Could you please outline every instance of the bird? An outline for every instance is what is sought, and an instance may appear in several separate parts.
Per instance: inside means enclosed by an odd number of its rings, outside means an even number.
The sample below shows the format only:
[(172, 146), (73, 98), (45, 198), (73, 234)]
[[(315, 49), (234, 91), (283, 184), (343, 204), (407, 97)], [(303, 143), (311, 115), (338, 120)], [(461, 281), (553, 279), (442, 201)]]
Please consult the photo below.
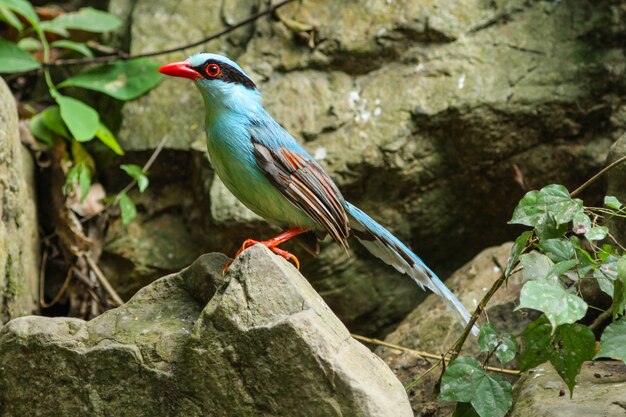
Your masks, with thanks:
[[(456, 297), (427, 265), (402, 242), (389, 231), (359, 208), (345, 200), (338, 188), (321, 166), (265, 109), (257, 86), (238, 64), (226, 57), (218, 54), (202, 52), (192, 55), (185, 60), (163, 65), (157, 70), (163, 74), (192, 80), (201, 93), (205, 106), (205, 126), (208, 155), (213, 169), (232, 194), (251, 210), (269, 222), (285, 229), (277, 236), (264, 241), (246, 239), (235, 258), (244, 250), (254, 245), (262, 244), (279, 256), (293, 261), (299, 269), (299, 261), (294, 255), (278, 246), (299, 235), (312, 232), (318, 237), (329, 236), (347, 250), (349, 237), (353, 236), (371, 253), (399, 271), (410, 276), (422, 289), (427, 288), (440, 297), (464, 326), (470, 322), (470, 314)], [(478, 327), (474, 325), (471, 332), (478, 335)]]

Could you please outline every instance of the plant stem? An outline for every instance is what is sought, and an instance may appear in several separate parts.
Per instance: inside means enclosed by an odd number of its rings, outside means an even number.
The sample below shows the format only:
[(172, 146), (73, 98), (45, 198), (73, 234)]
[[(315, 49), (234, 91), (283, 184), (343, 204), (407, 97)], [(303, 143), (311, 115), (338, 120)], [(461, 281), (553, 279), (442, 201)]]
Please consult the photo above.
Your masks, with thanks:
[(612, 308), (609, 308), (601, 313), (589, 326), (590, 331), (591, 330), (595, 330), (599, 327), (607, 320), (612, 316)]
[[(449, 362), (453, 359), (444, 356), (417, 350), (394, 344), (386, 342), (381, 340), (358, 335), (352, 333), (352, 337), (357, 340), (372, 344), (386, 347), (395, 350), (413, 353), (423, 358), (435, 359), (441, 361)], [(518, 376), (521, 375), (521, 371), (517, 370), (512, 370), (488, 366), (484, 368), (489, 371), (497, 372), (505, 374)]]
[(626, 156), (623, 156), (610, 164), (601, 170), (596, 174), (584, 183), (579, 187), (570, 193), (570, 197), (575, 197), (586, 188), (597, 180), (601, 176), (613, 168), (626, 160)]
[(83, 257), (91, 269), (95, 274), (101, 284), (105, 290), (113, 300), (113, 301), (119, 305), (123, 305), (123, 301), (121, 298), (112, 286), (106, 277), (93, 259), (88, 254), (84, 254)]
[(470, 319), (469, 323), (466, 325), (462, 334), (448, 352), (451, 352), (450, 362), (458, 357), (463, 346), (472, 328), (494, 294), (502, 285), (506, 279), (504, 272), (504, 270), (495, 256), (492, 256), (492, 260), (501, 273), (498, 279), (494, 283), (490, 289), (485, 295), (476, 308)]

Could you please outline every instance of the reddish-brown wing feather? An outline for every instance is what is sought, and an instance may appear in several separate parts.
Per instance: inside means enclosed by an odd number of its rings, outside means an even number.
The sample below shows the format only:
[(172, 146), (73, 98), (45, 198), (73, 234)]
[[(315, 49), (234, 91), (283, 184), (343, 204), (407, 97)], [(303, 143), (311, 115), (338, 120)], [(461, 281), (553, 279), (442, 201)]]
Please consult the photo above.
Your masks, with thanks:
[(255, 157), (259, 166), (263, 171), (268, 179), (278, 188), (287, 199), (306, 213), (324, 229), (325, 229), (334, 240), (346, 247), (349, 233), (349, 221), (343, 205), (343, 197), (333, 182), (316, 162), (297, 153), (283, 148), (275, 150), (270, 149), (260, 143), (254, 142)]

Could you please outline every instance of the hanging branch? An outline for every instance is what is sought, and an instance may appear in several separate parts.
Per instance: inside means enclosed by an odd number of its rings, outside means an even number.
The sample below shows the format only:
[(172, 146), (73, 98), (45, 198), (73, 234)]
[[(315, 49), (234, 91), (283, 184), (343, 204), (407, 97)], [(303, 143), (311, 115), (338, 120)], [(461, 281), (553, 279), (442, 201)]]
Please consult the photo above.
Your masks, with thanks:
[(55, 60), (41, 65), (45, 68), (50, 67), (82, 65), (98, 63), (105, 63), (118, 60), (128, 60), (138, 58), (152, 57), (166, 54), (182, 50), (200, 45), (220, 37), (241, 27), (254, 22), (265, 15), (273, 14), (276, 10), (294, 1), (295, 0), (284, 0), (264, 10), (251, 15), (244, 19), (228, 27), (221, 29), (202, 39), (184, 45), (162, 50), (136, 54), (128, 54), (124, 52), (120, 52), (113, 54), (90, 58), (62, 59)]

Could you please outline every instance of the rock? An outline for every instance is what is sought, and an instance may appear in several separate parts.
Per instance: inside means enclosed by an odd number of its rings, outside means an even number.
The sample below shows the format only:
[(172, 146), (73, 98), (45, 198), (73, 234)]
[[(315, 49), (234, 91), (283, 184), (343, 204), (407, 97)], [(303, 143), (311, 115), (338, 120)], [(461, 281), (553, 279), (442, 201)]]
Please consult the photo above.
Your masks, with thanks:
[(187, 417), (204, 416), (332, 416), (411, 417), (412, 413), (404, 389), (383, 361), (355, 340), (303, 277), (290, 265), (264, 248), (255, 246), (242, 254), (224, 278), (221, 273), (226, 257), (219, 254), (203, 255), (187, 269), (160, 279), (142, 289), (127, 303), (88, 322), (69, 318), (24, 317), (9, 322), (0, 331), (0, 416), (183, 416)]
[[(477, 249), (512, 239), (515, 230), (503, 226), (526, 190), (554, 183), (576, 187), (600, 167), (612, 142), (626, 125), (621, 69), (626, 63), (620, 44), (626, 25), (618, 3), (604, 4), (512, 0), (498, 1), (389, 2), (309, 0), (285, 6), (280, 15), (317, 26), (313, 48), (276, 19), (261, 18), (254, 24), (198, 48), (160, 58), (164, 62), (203, 50), (227, 53), (244, 67), (262, 91), (268, 111), (316, 156), (339, 185), (347, 198), (382, 222), (407, 243), (441, 276), (455, 269), (475, 255)], [(303, 272), (349, 326), (358, 332), (379, 333), (406, 315), (422, 299), (413, 283), (358, 249), (348, 261), (342, 250), (327, 245), (317, 261), (303, 260)], [(150, 94), (124, 105), (119, 140), (130, 153), (153, 149), (163, 138), (168, 138), (167, 149), (201, 155), (204, 151), (203, 114), (200, 94), (186, 81), (167, 79)], [(123, 45), (131, 45), (131, 53), (175, 46), (201, 37), (265, 5), (258, 1), (240, 0), (235, 5), (219, 0), (206, 1), (200, 9), (193, 0), (136, 1), (112, 0), (110, 9), (131, 22)], [(206, 249), (226, 251), (225, 244), (246, 227), (255, 232), (254, 237), (269, 236), (258, 231), (261, 224), (232, 202), (204, 171), (190, 171), (184, 184), (201, 175), (209, 179), (210, 209), (201, 213)], [(142, 259), (124, 258), (135, 267), (119, 279), (147, 280)], [(151, 180), (152, 188), (168, 185)], [(161, 170), (175, 169), (164, 161)], [(168, 27), (168, 37), (163, 36), (164, 24)], [(141, 224), (149, 229), (150, 218)]]
[[(438, 296), (430, 294), (396, 329), (385, 338), (386, 342), (436, 354), (446, 352), (461, 334), (462, 327), (447, 309)], [(501, 274), (493, 260), (494, 256), (502, 266), (506, 265), (512, 244), (511, 242), (486, 249), (452, 275), (446, 283), (464, 305), (472, 312), (488, 290)], [(519, 336), (528, 323), (539, 316), (531, 311), (514, 311), (523, 282), (521, 273), (516, 273), (509, 277), (507, 284), (501, 287), (493, 296), (487, 308), (487, 314), (490, 323), (494, 324), (498, 333), (510, 332), (515, 336)], [(453, 407), (436, 401), (437, 395), (433, 389), (439, 376), (439, 370), (427, 375), (410, 393), (411, 404), (417, 415), (429, 412), (429, 416), (442, 417), (451, 415)], [(405, 386), (433, 365), (409, 352), (401, 352), (387, 348), (377, 348), (376, 351), (394, 371)], [(476, 355), (478, 351), (476, 339), (470, 336), (464, 346), (463, 354)], [(515, 361), (506, 366), (515, 367)]]
[(31, 155), (21, 143), (16, 105), (13, 96), (4, 81), (0, 77), (0, 285), (0, 324), (22, 315), (33, 314), (38, 308), (39, 262), (39, 241), (34, 178), (34, 165)]
[(585, 362), (579, 374), (572, 399), (569, 395), (569, 390), (550, 363), (546, 363), (532, 370), (519, 381), (514, 391), (514, 403), (509, 417), (575, 417), (579, 416), (610, 417), (626, 415), (626, 367), (623, 362)]

